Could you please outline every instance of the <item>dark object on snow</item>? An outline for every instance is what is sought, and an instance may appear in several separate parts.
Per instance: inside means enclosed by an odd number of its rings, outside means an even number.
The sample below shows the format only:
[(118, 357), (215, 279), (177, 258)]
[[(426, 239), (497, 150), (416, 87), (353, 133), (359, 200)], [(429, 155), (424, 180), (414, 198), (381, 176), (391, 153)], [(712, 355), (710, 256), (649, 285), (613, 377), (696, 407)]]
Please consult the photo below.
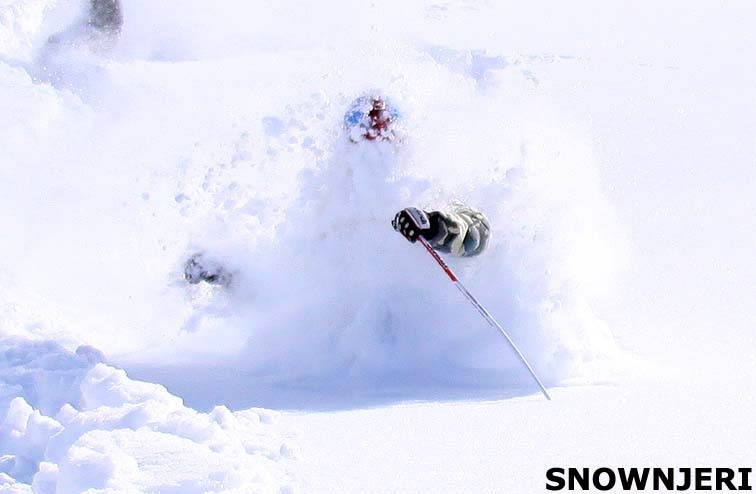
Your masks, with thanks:
[(123, 23), (123, 16), (121, 6), (121, 0), (90, 0), (88, 12), (85, 17), (66, 29), (49, 37), (47, 44), (51, 47), (87, 46), (94, 51), (105, 51), (113, 47), (120, 34)]
[(203, 253), (195, 253), (186, 261), (184, 269), (184, 277), (187, 282), (191, 284), (197, 284), (203, 281), (212, 284), (226, 287), (230, 285), (232, 278), (231, 274), (227, 271), (217, 262), (206, 258)]
[(87, 22), (88, 26), (101, 32), (115, 35), (119, 34), (123, 24), (123, 17), (120, 0), (91, 0), (90, 5), (89, 17)]
[(393, 141), (396, 137), (394, 130), (395, 123), (399, 115), (383, 96), (379, 95), (363, 96), (353, 101), (344, 117), (344, 124), (348, 131), (350, 140), (357, 142), (364, 140)]
[(432, 211), (426, 212), (413, 207), (406, 208), (397, 213), (392, 223), (393, 228), (400, 233), (411, 242), (415, 243), (420, 235), (436, 250), (449, 253), (455, 256), (473, 256), (479, 254), (486, 248), (490, 234), (490, 226), (486, 217), (481, 213), (459, 202), (454, 202), (451, 207), (451, 212)]

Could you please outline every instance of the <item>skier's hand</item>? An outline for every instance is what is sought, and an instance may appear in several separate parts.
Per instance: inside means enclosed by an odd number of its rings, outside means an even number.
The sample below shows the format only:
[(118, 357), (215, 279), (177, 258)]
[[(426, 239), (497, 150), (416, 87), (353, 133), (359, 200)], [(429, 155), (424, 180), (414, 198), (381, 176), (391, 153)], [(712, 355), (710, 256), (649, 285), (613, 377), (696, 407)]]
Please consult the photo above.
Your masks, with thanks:
[(400, 233), (412, 243), (416, 242), (421, 234), (424, 238), (428, 238), (431, 231), (431, 223), (427, 213), (417, 208), (411, 207), (402, 210), (397, 213), (392, 221), (393, 228)]

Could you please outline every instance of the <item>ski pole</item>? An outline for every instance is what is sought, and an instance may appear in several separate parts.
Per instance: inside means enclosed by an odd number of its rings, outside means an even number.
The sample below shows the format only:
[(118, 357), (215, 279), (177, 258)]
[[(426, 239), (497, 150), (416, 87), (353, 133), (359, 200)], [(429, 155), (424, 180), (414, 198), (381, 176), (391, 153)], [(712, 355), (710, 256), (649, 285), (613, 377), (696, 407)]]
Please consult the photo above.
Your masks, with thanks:
[(467, 299), (478, 311), (491, 326), (499, 330), (504, 336), (511, 347), (520, 359), (538, 385), (543, 394), (547, 400), (551, 400), (551, 397), (525, 357), (518, 348), (507, 332), (475, 298), (465, 287), (439, 255), (421, 235), (417, 238), (425, 248), (445, 272), (454, 284)]

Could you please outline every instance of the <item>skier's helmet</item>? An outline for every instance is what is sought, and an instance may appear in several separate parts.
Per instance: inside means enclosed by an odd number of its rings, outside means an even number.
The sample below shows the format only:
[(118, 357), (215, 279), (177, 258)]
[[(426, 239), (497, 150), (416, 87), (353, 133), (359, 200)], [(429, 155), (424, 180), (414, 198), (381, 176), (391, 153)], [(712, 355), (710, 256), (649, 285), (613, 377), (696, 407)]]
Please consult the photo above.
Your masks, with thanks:
[(394, 125), (399, 115), (386, 98), (379, 94), (372, 94), (359, 97), (353, 101), (344, 117), (344, 124), (352, 141), (368, 140), (372, 141), (394, 140)]

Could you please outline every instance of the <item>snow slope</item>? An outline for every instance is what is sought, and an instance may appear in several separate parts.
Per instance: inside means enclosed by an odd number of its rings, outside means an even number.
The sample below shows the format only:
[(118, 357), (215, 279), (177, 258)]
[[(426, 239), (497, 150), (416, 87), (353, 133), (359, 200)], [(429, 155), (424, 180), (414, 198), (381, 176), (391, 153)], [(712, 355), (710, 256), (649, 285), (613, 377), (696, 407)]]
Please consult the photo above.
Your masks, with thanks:
[[(750, 392), (756, 373), (752, 334), (756, 239), (752, 209), (756, 71), (744, 63), (756, 46), (749, 24), (755, 11), (749, 2), (729, 2), (727, 7), (643, 2), (620, 6), (584, 1), (567, 4), (459, 1), (369, 4), (286, 2), (266, 6), (228, 0), (209, 12), (205, 3), (126, 1), (123, 37), (109, 50), (47, 45), (46, 39), (83, 16), (84, 2), (45, 0), (0, 1), (0, 212), (0, 302), (0, 331), (4, 339), (1, 466), (10, 490), (165, 489), (296, 489), (292, 448), (283, 433), (264, 426), (270, 411), (235, 411), (254, 406), (306, 410), (357, 409), (353, 412), (283, 415), (286, 428), (299, 431), (304, 492), (457, 490), (534, 492), (541, 488), (545, 464), (753, 462)], [(444, 404), (449, 400), (488, 400), (527, 395), (535, 390), (502, 341), (464, 302), (422, 250), (401, 240), (387, 223), (402, 206), (442, 207), (455, 197), (486, 211), (495, 230), (489, 251), (481, 258), (450, 261), (462, 279), (518, 341), (548, 385), (613, 383), (615, 387), (560, 388), (552, 405), (530, 397), (491, 403)], [(371, 89), (383, 90), (403, 114), (401, 146), (347, 144), (339, 123), (353, 97)], [(199, 249), (233, 269), (237, 283), (229, 291), (182, 283), (182, 260)], [(76, 469), (84, 457), (95, 466), (89, 478)], [(403, 400), (430, 400), (432, 404), (384, 407)], [(116, 368), (169, 389), (130, 380)], [(186, 427), (171, 427), (172, 417), (191, 417)], [(654, 443), (639, 438), (669, 436), (674, 440)], [(135, 407), (144, 410), (132, 421), (123, 418)], [(533, 457), (548, 439), (552, 452)], [(34, 355), (51, 356), (38, 368)], [(684, 437), (701, 433), (694, 445)]]
[[(626, 382), (620, 387), (595, 386), (552, 389), (553, 401), (549, 403), (537, 396), (497, 401), (470, 401), (447, 403), (415, 403), (372, 409), (308, 414), (290, 413), (282, 420), (294, 430), (302, 431), (296, 440), (300, 448), (304, 492), (355, 492), (378, 493), (403, 492), (546, 492), (546, 470), (556, 468), (707, 467), (754, 468), (752, 416), (756, 403), (751, 392), (754, 374), (735, 378), (731, 388), (702, 374), (694, 383), (672, 382), (656, 377), (657, 384), (650, 386), (647, 378), (640, 382)], [(609, 492), (624, 492), (619, 487)]]

